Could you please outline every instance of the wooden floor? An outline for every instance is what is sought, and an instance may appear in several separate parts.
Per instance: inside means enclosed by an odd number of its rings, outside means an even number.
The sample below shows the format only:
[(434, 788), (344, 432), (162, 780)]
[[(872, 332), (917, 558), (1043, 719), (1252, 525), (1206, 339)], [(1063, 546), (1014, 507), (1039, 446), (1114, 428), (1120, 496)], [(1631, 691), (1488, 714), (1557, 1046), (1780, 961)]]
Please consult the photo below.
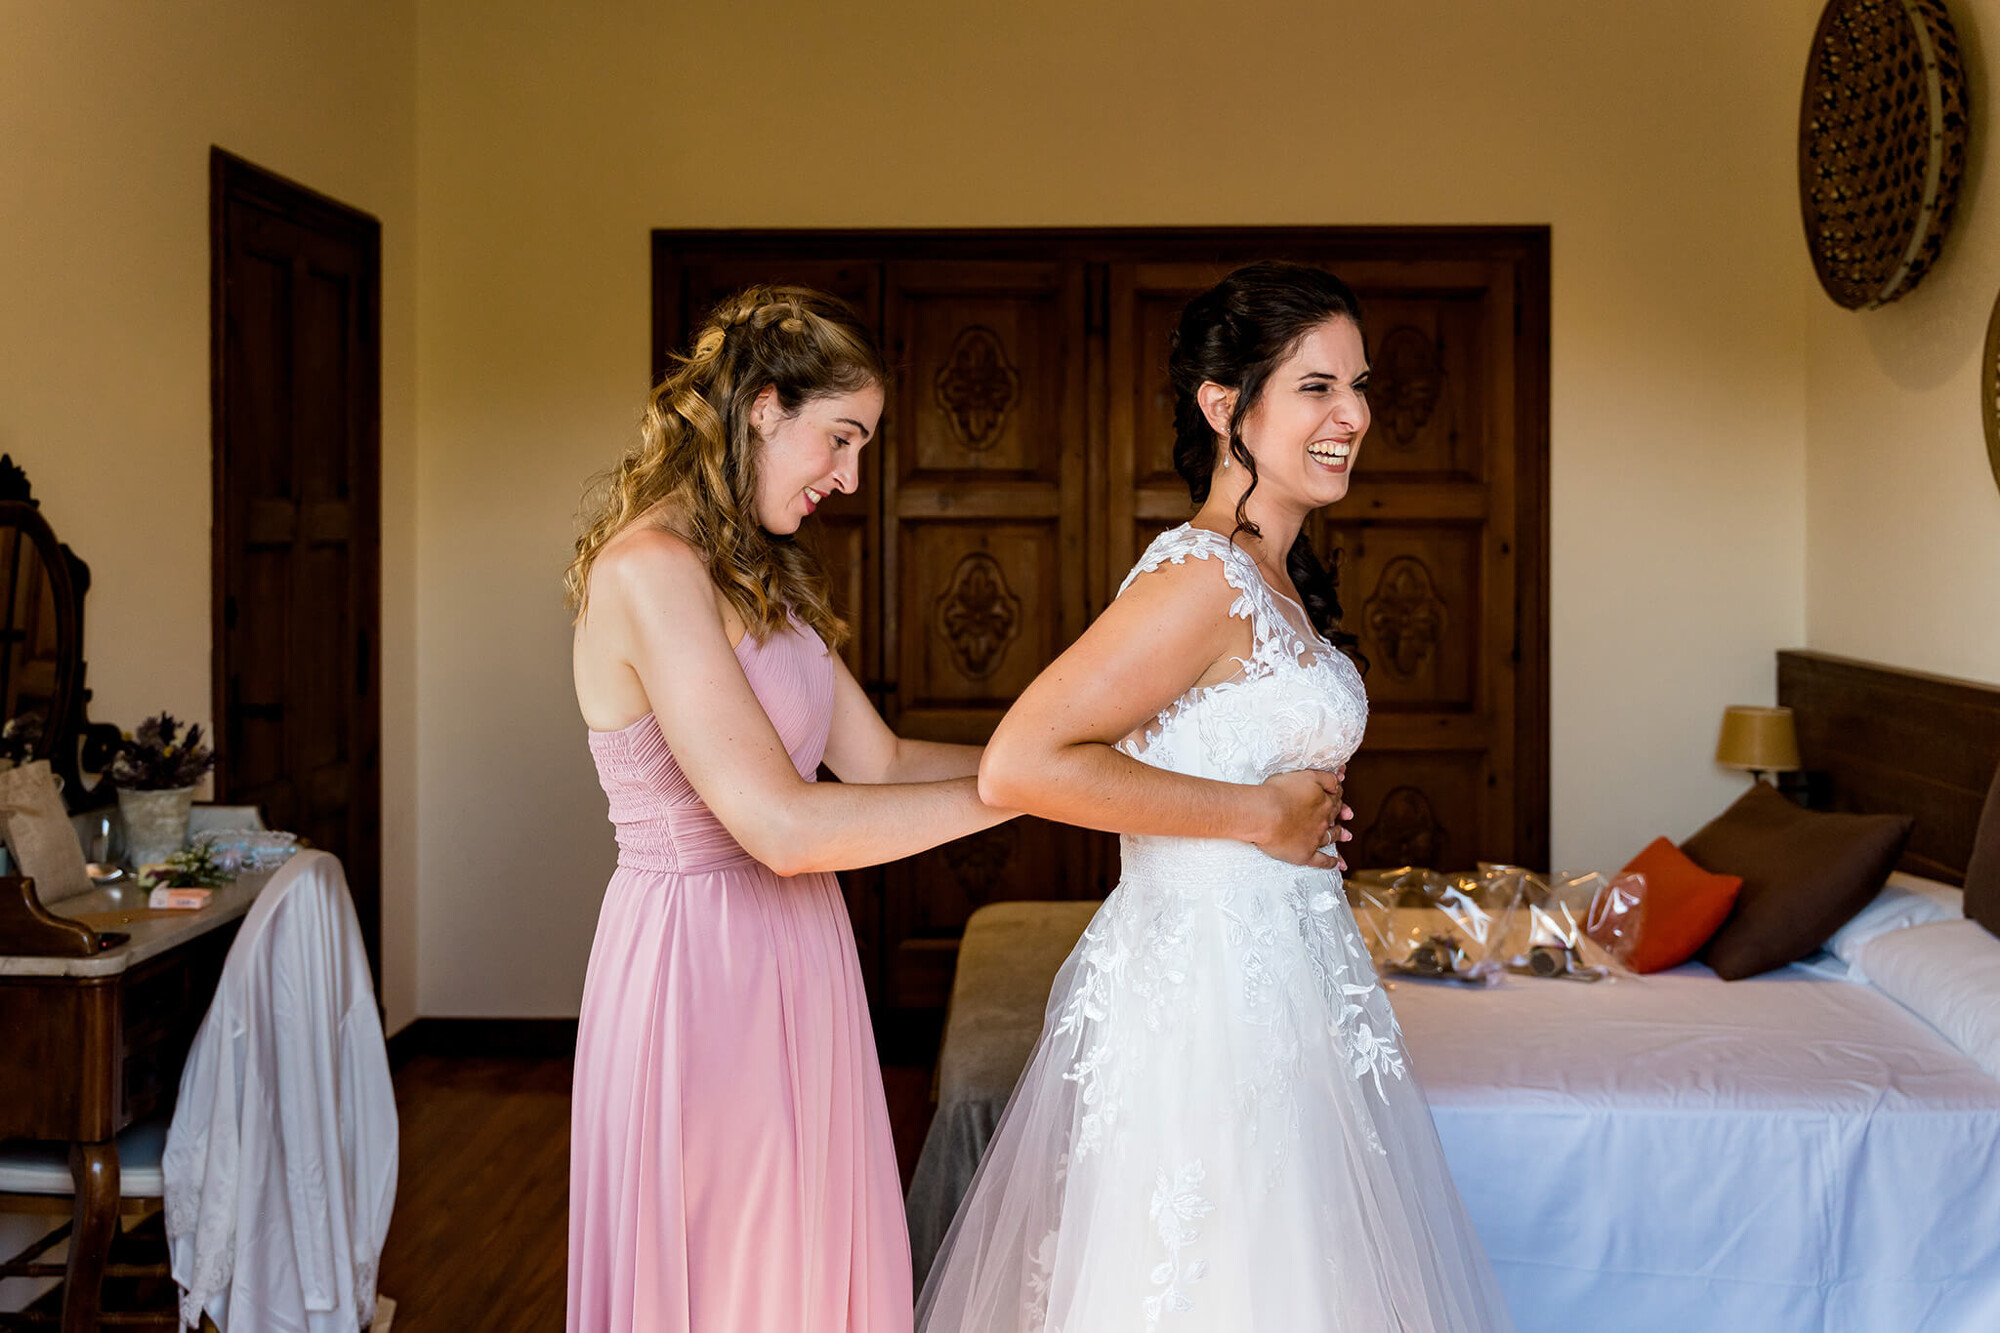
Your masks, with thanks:
[(396, 1299), (395, 1333), (470, 1329), (543, 1333), (564, 1327), (570, 1060), (418, 1057), (394, 1074), (400, 1125), (400, 1169), (397, 1200), (378, 1279), (378, 1290)]
[[(395, 1333), (442, 1333), (474, 1328), (491, 1333), (560, 1329), (564, 1320), (570, 1075), (569, 1060), (420, 1057), (411, 1060), (394, 1075), (401, 1128), (401, 1172), (396, 1206), (377, 1288), (397, 1301)], [(929, 1122), (930, 1069), (894, 1065), (883, 1072), (905, 1187)]]
[[(571, 1060), (418, 1056), (394, 1073), (400, 1128), (400, 1172), (395, 1210), (379, 1274), (378, 1291), (395, 1300), (394, 1333), (546, 1333), (564, 1326)], [(884, 1080), (905, 1189), (930, 1119), (930, 1068), (912, 1066), (886, 1066)], [(107, 1282), (108, 1309), (173, 1311), (176, 1299), (171, 1281), (134, 1284)], [(119, 1245), (118, 1262), (164, 1264), (166, 1246), (156, 1217)], [(59, 1308), (60, 1287), (30, 1308), (52, 1314)]]

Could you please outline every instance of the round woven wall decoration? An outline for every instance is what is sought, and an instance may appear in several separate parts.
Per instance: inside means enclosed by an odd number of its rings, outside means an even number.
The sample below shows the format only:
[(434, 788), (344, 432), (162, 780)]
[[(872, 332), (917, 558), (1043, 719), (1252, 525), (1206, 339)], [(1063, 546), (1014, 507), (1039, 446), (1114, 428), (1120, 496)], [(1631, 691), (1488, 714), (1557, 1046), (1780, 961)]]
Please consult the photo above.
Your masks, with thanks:
[(1995, 306), (1989, 321), (1981, 367), (1982, 416), (1989, 458), (1996, 484), (2000, 484), (2000, 298), (1996, 298)]
[(1942, 0), (1828, 0), (1812, 41), (1800, 113), (1800, 196), (1806, 236), (1820, 283), (1836, 303), (1851, 309), (1869, 309), (1900, 298), (1915, 286), (1938, 255), (1965, 166), (1969, 114), (1966, 82), (1956, 38)]

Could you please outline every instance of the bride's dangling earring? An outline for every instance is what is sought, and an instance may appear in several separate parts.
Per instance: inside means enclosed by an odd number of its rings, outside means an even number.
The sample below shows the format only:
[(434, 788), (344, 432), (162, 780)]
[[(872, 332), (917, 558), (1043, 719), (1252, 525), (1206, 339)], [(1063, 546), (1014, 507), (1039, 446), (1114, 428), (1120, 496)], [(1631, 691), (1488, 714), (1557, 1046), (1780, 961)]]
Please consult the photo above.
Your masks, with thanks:
[(1221, 465), (1222, 469), (1227, 470), (1231, 464), (1231, 451), (1226, 445), (1224, 452)]

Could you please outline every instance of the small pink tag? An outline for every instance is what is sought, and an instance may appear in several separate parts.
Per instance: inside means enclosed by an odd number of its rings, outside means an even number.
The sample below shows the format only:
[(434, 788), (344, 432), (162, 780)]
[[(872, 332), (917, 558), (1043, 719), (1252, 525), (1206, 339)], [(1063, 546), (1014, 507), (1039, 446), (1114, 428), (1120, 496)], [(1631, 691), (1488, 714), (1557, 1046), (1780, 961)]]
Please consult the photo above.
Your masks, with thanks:
[(154, 910), (189, 909), (199, 909), (207, 906), (212, 895), (212, 890), (205, 888), (171, 887), (159, 887), (152, 890), (149, 899), (149, 907)]

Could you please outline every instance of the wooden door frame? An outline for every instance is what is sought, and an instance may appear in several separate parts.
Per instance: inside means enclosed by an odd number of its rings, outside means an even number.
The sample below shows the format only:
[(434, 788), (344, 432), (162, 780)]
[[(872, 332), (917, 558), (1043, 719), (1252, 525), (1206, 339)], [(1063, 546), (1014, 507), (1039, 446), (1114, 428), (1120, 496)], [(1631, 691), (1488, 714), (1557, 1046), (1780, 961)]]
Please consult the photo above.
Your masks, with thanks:
[(342, 234), (366, 255), (365, 276), (360, 285), (360, 323), (366, 345), (374, 349), (374, 366), (354, 407), (362, 428), (359, 467), (360, 493), (353, 498), (356, 520), (352, 548), (360, 553), (361, 604), (374, 610), (357, 653), (368, 704), (353, 760), (368, 785), (377, 828), (371, 865), (352, 868), (348, 877), (379, 1006), (381, 990), (381, 639), (381, 223), (374, 216), (212, 145), (210, 163), (212, 511), (211, 567), (212, 715), (218, 740), (214, 787), (218, 801), (227, 801), (230, 790), (230, 756), (220, 742), (227, 716), (228, 614), (228, 554), (231, 542), (226, 481), (232, 456), (228, 414), (227, 329), (232, 307), (227, 279), (228, 207), (232, 200), (247, 203), (321, 233)]
[[(1456, 259), (1508, 265), (1514, 274), (1515, 330), (1514, 423), (1518, 576), (1515, 583), (1515, 775), (1520, 791), (1512, 814), (1516, 851), (1524, 864), (1547, 865), (1550, 842), (1550, 301), (1551, 231), (1547, 225), (1510, 226), (902, 229), (655, 229), (651, 239), (651, 368), (656, 383), (695, 312), (686, 310), (679, 265), (701, 254), (725, 251), (737, 258), (768, 254), (776, 265), (791, 259), (887, 263), (906, 259), (1081, 260), (1090, 267), (1086, 337), (1092, 349), (1086, 392), (1092, 431), (1102, 429), (1105, 382), (1104, 346), (1109, 320), (1108, 266), (1121, 263), (1235, 263), (1263, 255), (1326, 264)], [(1093, 595), (1110, 577), (1101, 542), (1093, 542), (1086, 579)], [(1108, 500), (1105, 477), (1094, 473), (1085, 481), (1088, 512), (1103, 513)]]

